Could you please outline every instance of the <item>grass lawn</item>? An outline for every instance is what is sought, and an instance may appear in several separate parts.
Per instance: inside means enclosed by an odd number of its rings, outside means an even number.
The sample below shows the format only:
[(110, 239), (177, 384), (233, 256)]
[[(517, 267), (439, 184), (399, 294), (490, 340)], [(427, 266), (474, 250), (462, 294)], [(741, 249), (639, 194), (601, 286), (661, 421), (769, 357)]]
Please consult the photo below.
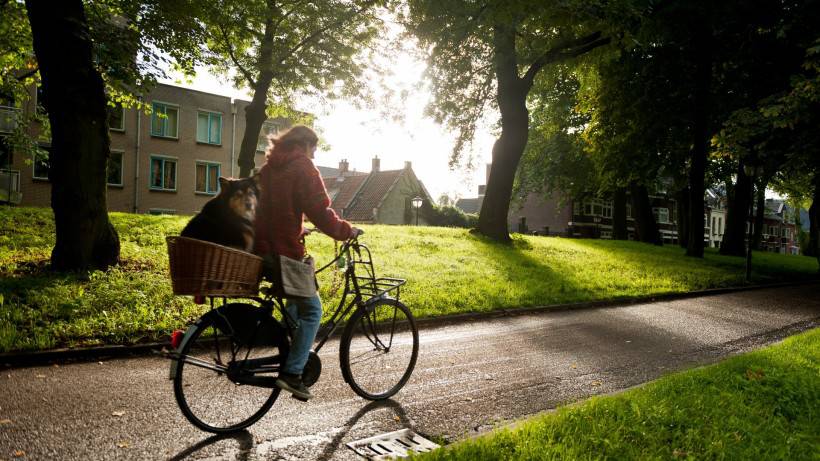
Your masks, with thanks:
[[(401, 297), (419, 318), (455, 313), (620, 298), (687, 291), (744, 284), (744, 258), (721, 256), (708, 249), (704, 260), (683, 257), (683, 250), (675, 246), (658, 247), (632, 242), (515, 236), (513, 245), (501, 245), (473, 235), (463, 229), (367, 225), (362, 241), (372, 247), (377, 274), (409, 279)], [(165, 235), (177, 235), (190, 217), (110, 214), (121, 240), (121, 265), (106, 272), (94, 272), (86, 280), (75, 275), (53, 274), (46, 271), (54, 239), (51, 209), (1, 207), (0, 218), (0, 352), (107, 343), (123, 344), (162, 339), (173, 329), (180, 328), (202, 314), (206, 307), (194, 305), (189, 297), (174, 297), (168, 280)], [(815, 258), (758, 253), (754, 257), (754, 281), (762, 282), (816, 278), (818, 266)], [(326, 236), (314, 235), (308, 238), (308, 247), (320, 263), (331, 258), (334, 244)], [(337, 303), (338, 295), (331, 292), (334, 274), (329, 272), (320, 275), (321, 295), (327, 306)]]
[(424, 460), (637, 459), (671, 459), (816, 460), (820, 451), (820, 328), (785, 340), (780, 344), (732, 358), (716, 365), (670, 375), (636, 389), (614, 396), (593, 398), (581, 403), (560, 408), (557, 412), (531, 418), (513, 429), (500, 430), (485, 436), (453, 445), (420, 457)]

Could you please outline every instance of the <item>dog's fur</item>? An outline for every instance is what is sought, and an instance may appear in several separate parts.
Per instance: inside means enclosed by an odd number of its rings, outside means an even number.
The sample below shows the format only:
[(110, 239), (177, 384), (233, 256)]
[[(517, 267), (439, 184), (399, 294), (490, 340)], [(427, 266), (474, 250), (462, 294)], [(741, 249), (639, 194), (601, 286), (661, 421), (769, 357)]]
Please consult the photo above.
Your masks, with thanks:
[(221, 191), (215, 198), (206, 203), (202, 210), (190, 221), (182, 231), (181, 236), (207, 241), (249, 252), (254, 249), (254, 223), (259, 192), (258, 175), (250, 178), (236, 179), (219, 178)]

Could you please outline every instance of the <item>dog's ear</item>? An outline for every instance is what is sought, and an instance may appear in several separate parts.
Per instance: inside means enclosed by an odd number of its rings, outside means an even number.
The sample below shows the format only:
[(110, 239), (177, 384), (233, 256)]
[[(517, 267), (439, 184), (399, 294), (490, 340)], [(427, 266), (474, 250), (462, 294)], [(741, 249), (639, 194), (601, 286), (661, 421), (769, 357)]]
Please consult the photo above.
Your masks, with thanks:
[(230, 188), (230, 180), (224, 177), (221, 176), (217, 178), (220, 186), (220, 190), (223, 191), (228, 191)]

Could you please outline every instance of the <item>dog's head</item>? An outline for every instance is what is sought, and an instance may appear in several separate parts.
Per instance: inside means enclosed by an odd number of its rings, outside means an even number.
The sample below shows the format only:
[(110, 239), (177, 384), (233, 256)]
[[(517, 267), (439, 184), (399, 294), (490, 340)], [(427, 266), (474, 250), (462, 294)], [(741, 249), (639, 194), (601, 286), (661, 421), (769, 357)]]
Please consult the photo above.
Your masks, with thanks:
[(219, 181), (221, 189), (220, 194), (221, 198), (229, 203), (229, 208), (237, 215), (250, 221), (254, 221), (258, 199), (259, 192), (258, 179), (258, 175), (249, 178), (235, 179), (220, 177)]

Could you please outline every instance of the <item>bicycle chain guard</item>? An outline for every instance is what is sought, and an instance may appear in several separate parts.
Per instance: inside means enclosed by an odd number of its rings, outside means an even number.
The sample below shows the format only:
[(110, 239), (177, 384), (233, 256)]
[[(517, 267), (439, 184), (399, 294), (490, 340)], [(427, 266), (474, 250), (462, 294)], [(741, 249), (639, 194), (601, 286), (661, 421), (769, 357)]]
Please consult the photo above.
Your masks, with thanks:
[(309, 354), (308, 360), (302, 372), (302, 381), (306, 387), (310, 387), (317, 382), (321, 374), (322, 366), (319, 356), (312, 350)]

